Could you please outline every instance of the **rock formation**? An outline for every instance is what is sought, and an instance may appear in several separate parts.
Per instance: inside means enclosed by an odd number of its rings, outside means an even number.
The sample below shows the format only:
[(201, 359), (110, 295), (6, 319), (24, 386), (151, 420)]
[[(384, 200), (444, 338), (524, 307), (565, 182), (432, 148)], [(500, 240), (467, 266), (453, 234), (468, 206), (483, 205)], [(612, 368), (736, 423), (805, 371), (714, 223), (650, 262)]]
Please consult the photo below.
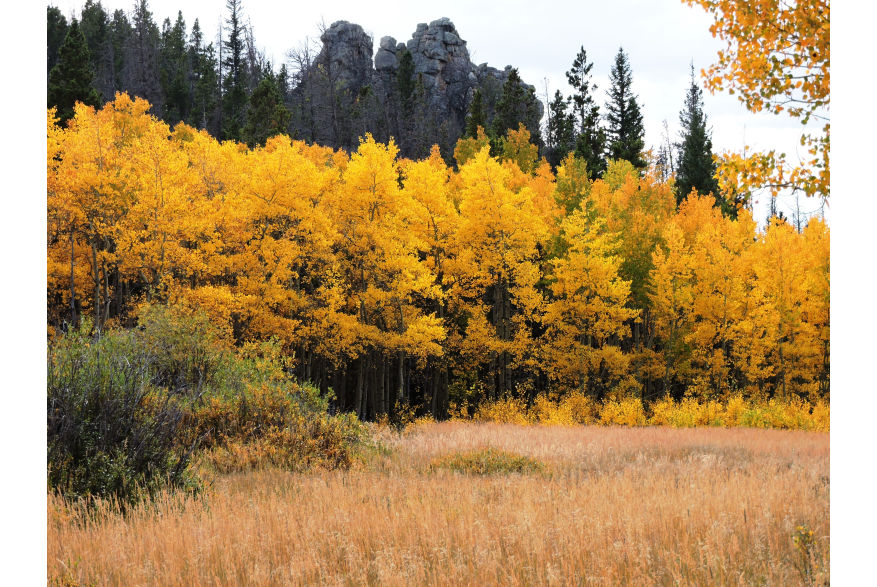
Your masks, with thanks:
[[(467, 44), (448, 17), (427, 23), (419, 23), (407, 43), (399, 43), (391, 36), (382, 37), (372, 64), (373, 39), (358, 25), (343, 21), (334, 22), (322, 35), (323, 55), (328, 55), (330, 71), (352, 92), (356, 92), (366, 84), (370, 84), (383, 96), (391, 95), (403, 50), (411, 51), (416, 75), (423, 81), (428, 107), (439, 123), (450, 120), (462, 129), (468, 104), (475, 89), (481, 87), (488, 116), (492, 118), (493, 107), (508, 76), (512, 66), (499, 70), (484, 64), (476, 65), (471, 62)], [(540, 119), (545, 107), (539, 102)]]

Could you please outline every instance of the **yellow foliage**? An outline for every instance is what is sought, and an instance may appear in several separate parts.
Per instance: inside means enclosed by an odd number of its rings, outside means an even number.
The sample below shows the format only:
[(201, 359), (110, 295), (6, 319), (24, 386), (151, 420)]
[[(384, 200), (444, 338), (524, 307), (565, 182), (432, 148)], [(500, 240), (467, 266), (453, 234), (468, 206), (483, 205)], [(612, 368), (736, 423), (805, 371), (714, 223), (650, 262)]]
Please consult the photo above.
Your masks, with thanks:
[(729, 193), (746, 192), (766, 186), (774, 197), (783, 189), (802, 190), (807, 196), (830, 197), (830, 124), (827, 112), (830, 106), (830, 0), (806, 0), (790, 3), (762, 0), (739, 2), (732, 0), (682, 0), (689, 5), (698, 4), (715, 16), (715, 23), (709, 28), (713, 36), (726, 41), (726, 47), (718, 53), (718, 62), (702, 73), (711, 92), (726, 90), (733, 94), (751, 111), (785, 112), (805, 124), (813, 117), (824, 121), (820, 134), (803, 133), (799, 144), (807, 149), (798, 164), (787, 161), (785, 153), (731, 153), (720, 157), (719, 175), (722, 191)]
[[(148, 102), (122, 94), (99, 110), (80, 106), (68, 128), (57, 127), (54, 110), (47, 110), (47, 331), (54, 337), (76, 324), (133, 326), (143, 303), (166, 303), (202, 311), (237, 346), (275, 339), (299, 377), (342, 389), (339, 408), (375, 419), (392, 412), (396, 400), (441, 418), (454, 401), (460, 418), (470, 402), (484, 419), (563, 423), (596, 421), (639, 421), (627, 399), (686, 394), (685, 418), (659, 403), (655, 415), (667, 422), (706, 422), (715, 416), (740, 425), (799, 426), (789, 421), (806, 417), (789, 407), (801, 399), (816, 407), (830, 396), (830, 230), (824, 221), (813, 218), (801, 232), (780, 220), (761, 230), (746, 209), (733, 220), (722, 216), (712, 199), (692, 194), (676, 209), (673, 187), (652, 170), (642, 176), (626, 161), (612, 161), (601, 178), (591, 182), (581, 161), (569, 155), (554, 173), (531, 144), (525, 127), (508, 133), (501, 158), (492, 157), (485, 132), (457, 143), (458, 173), (446, 165), (437, 147), (422, 161), (397, 160), (398, 148), (366, 135), (352, 154), (277, 136), (253, 150), (180, 123), (173, 129), (150, 115)], [(464, 400), (449, 393), (462, 380), (470, 391)], [(548, 401), (548, 387), (561, 395)]]

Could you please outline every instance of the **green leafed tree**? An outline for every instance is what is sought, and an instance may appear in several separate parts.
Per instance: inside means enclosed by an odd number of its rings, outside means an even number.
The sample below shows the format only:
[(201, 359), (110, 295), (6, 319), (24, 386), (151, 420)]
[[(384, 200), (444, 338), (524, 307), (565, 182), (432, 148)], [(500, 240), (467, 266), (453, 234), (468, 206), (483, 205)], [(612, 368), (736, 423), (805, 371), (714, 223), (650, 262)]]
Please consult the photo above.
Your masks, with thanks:
[(222, 65), (223, 71), (222, 90), (222, 131), (223, 139), (230, 140), (239, 140), (247, 105), (247, 94), (246, 90), (247, 74), (244, 59), (245, 40), (244, 35), (242, 5), (241, 0), (226, 0), (228, 16), (224, 30)]
[(572, 96), (573, 111), (577, 120), (577, 130), (575, 146), (575, 155), (586, 162), (589, 177), (593, 179), (601, 176), (606, 168), (606, 160), (605, 155), (607, 139), (605, 131), (600, 124), (600, 109), (593, 97), (593, 93), (597, 90), (597, 86), (590, 81), (593, 64), (588, 62), (586, 51), (582, 46), (574, 61), (570, 70), (566, 72), (567, 81), (575, 90)]
[(608, 124), (607, 132), (609, 157), (616, 160), (627, 160), (639, 169), (645, 168), (647, 163), (643, 156), (643, 149), (645, 144), (643, 119), (637, 99), (632, 90), (632, 71), (626, 54), (620, 48), (610, 73), (611, 86), (607, 92), (606, 113), (605, 117)]
[(63, 44), (67, 34), (68, 28), (68, 24), (66, 18), (57, 7), (47, 6), (47, 76), (57, 64), (60, 59), (60, 49)]
[(469, 111), (466, 118), (465, 137), (474, 139), (478, 139), (478, 128), (487, 129), (487, 120), (484, 108), (482, 90), (479, 88), (474, 92), (472, 101), (469, 106)]
[(506, 81), (503, 85), (500, 99), (496, 102), (494, 118), (491, 122), (490, 131), (491, 139), (494, 143), (494, 152), (502, 152), (498, 147), (500, 139), (506, 136), (509, 130), (517, 130), (521, 122), (532, 134), (532, 142), (538, 145), (542, 143), (540, 129), (540, 116), (538, 104), (534, 88), (523, 85), (517, 69), (512, 68)]
[(557, 90), (552, 101), (548, 105), (548, 120), (546, 126), (546, 144), (548, 148), (548, 161), (555, 167), (560, 164), (560, 161), (575, 149), (575, 114), (570, 111), (571, 99), (565, 98), (561, 92)]
[(241, 132), (242, 140), (246, 142), (250, 148), (257, 146), (264, 146), (268, 138), (281, 134), (287, 133), (291, 114), (284, 104), (282, 96), (273, 75), (269, 72), (262, 80), (250, 97), (247, 121)]
[(713, 158), (711, 135), (712, 131), (707, 126), (707, 117), (703, 109), (704, 105), (702, 91), (697, 83), (692, 63), (691, 70), (691, 81), (686, 95), (684, 108), (680, 113), (680, 141), (678, 145), (676, 176), (676, 195), (678, 205), (690, 194), (692, 188), (702, 195), (712, 194), (725, 213), (730, 212), (728, 205), (720, 194), (716, 174), (716, 164)]
[(78, 102), (95, 107), (99, 107), (101, 102), (99, 93), (93, 86), (94, 75), (86, 40), (79, 27), (78, 21), (73, 19), (64, 43), (61, 47), (59, 53), (59, 63), (50, 71), (47, 97), (48, 107), (57, 107), (57, 113), (60, 124), (65, 125), (74, 115), (74, 104)]

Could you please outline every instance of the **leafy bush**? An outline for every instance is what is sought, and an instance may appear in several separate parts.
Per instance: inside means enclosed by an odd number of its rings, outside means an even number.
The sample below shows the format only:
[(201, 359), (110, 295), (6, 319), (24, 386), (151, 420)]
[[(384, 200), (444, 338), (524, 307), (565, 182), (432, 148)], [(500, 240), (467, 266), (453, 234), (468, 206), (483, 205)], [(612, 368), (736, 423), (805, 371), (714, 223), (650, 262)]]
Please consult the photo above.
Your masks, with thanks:
[(626, 397), (598, 402), (577, 392), (558, 397), (550, 394), (539, 394), (529, 407), (523, 398), (506, 397), (494, 402), (482, 402), (470, 418), (464, 410), (454, 414), (454, 419), (525, 425), (575, 425), (590, 424), (636, 426), (667, 426), (677, 428), (710, 426), (715, 427), (749, 427), (821, 431), (828, 432), (830, 428), (830, 405), (822, 401), (812, 405), (798, 398), (786, 400), (775, 398), (768, 401), (747, 400), (737, 394), (724, 402), (711, 400), (703, 401), (690, 397), (677, 402), (670, 398), (660, 400), (647, 407), (636, 397)]
[(548, 470), (544, 464), (532, 458), (506, 451), (487, 447), (488, 448), (459, 453), (452, 453), (432, 460), (429, 466), (430, 470), (445, 469), (461, 473), (483, 475), (518, 473), (544, 473)]
[(290, 381), (280, 381), (270, 385), (265, 383), (231, 395), (213, 395), (192, 410), (187, 432), (192, 439), (200, 438), (208, 462), (220, 473), (267, 467), (278, 467), (297, 470), (319, 467), (331, 469), (348, 468), (355, 462), (360, 442), (364, 435), (364, 428), (353, 415), (328, 416), (327, 411), (327, 399), (319, 396), (319, 390), (311, 385), (300, 385)]
[(205, 316), (182, 307), (147, 306), (141, 309), (138, 328), (126, 331), (106, 331), (97, 341), (86, 335), (88, 325), (55, 341), (48, 350), (47, 413), (48, 486), (66, 497), (113, 497), (123, 505), (153, 495), (162, 487), (197, 489), (199, 480), (189, 466), (197, 449), (219, 473), (274, 465), (301, 471), (310, 467), (347, 468), (354, 462), (364, 429), (353, 415), (331, 417), (327, 415), (328, 401), (314, 386), (297, 384), (288, 377), (283, 351), (275, 339), (234, 349)]
[(76, 333), (66, 336), (49, 348), (47, 360), (47, 438), (48, 486), (68, 497), (113, 496), (124, 504), (152, 494), (166, 484), (176, 487), (194, 488), (198, 485), (187, 469), (193, 447), (180, 444), (184, 410), (168, 391), (154, 386), (156, 356), (140, 343), (132, 333), (109, 333), (96, 342)]

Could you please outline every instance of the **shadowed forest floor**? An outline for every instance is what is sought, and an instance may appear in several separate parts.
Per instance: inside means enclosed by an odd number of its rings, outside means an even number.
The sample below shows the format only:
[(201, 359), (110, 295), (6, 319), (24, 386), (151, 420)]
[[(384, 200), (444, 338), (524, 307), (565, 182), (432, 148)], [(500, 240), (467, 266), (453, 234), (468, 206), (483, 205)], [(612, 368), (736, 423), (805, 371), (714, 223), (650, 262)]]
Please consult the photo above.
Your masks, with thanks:
[[(698, 429), (532, 426), (448, 422), (411, 427), (403, 433), (374, 427), (374, 445), (364, 462), (353, 470), (299, 474), (270, 470), (214, 477), (206, 494), (197, 499), (169, 496), (122, 516), (104, 509), (88, 516), (48, 496), (48, 575), (66, 585), (305, 585), (827, 585), (829, 568), (829, 433), (707, 427)], [(471, 474), (432, 465), (435, 459), (485, 448), (513, 453), (538, 464), (521, 473)]]

